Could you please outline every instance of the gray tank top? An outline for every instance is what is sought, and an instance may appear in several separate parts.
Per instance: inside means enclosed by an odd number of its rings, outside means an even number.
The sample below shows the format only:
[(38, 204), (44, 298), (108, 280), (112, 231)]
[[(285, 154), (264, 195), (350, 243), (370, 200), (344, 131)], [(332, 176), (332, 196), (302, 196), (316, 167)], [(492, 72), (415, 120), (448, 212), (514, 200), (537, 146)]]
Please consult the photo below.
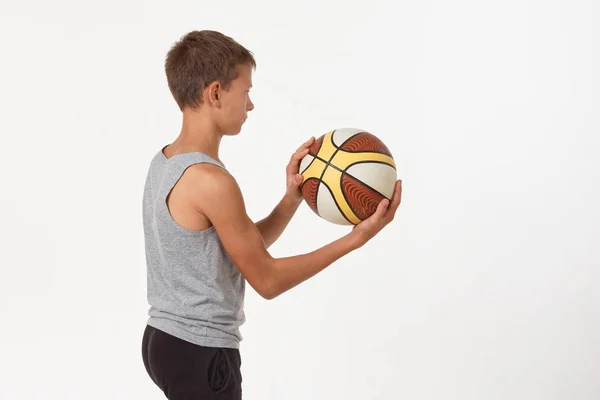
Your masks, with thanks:
[(167, 159), (161, 150), (151, 161), (145, 184), (143, 199), (143, 221), (147, 270), (147, 298), (150, 305), (147, 324), (181, 339), (201, 346), (214, 347), (239, 348), (242, 337), (238, 328), (245, 322), (244, 306), (245, 279), (226, 252), (214, 227), (201, 231), (191, 231), (178, 224), (172, 217), (166, 205), (166, 198), (183, 173), (189, 166), (199, 163), (209, 163), (225, 168), (219, 162), (202, 153), (179, 154)]

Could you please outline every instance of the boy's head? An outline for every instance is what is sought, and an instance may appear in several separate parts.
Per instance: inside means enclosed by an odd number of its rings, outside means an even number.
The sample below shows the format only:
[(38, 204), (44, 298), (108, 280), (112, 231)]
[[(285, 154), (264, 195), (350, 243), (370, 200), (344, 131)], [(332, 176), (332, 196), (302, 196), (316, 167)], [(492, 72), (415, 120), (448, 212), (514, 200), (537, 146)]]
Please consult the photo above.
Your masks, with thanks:
[(169, 88), (181, 111), (192, 110), (207, 108), (209, 113), (224, 134), (235, 134), (239, 132), (248, 112), (254, 108), (248, 93), (252, 83), (252, 70), (257, 66), (251, 52), (231, 38), (215, 31), (204, 30), (189, 32), (173, 45), (167, 54), (165, 62), (165, 70)]

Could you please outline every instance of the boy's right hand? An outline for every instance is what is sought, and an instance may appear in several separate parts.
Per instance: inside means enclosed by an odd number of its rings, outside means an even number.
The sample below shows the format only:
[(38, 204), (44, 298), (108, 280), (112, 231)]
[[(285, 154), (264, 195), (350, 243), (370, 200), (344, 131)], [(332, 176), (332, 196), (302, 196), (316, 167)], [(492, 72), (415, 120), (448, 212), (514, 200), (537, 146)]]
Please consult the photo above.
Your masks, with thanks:
[(356, 235), (359, 247), (367, 243), (371, 239), (393, 220), (396, 212), (401, 202), (402, 192), (402, 181), (398, 180), (396, 183), (394, 192), (391, 201), (385, 199), (380, 202), (374, 214), (368, 218), (355, 225), (351, 234)]

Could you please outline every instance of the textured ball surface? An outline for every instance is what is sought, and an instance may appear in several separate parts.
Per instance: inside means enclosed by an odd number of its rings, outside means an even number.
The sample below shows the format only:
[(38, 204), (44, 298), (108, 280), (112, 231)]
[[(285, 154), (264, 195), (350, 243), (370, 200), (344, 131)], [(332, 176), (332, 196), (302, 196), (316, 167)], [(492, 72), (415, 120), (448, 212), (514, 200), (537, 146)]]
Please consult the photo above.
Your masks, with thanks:
[(367, 218), (374, 213), (380, 201), (386, 198), (391, 199), (397, 177), (396, 166), (391, 153), (385, 144), (374, 135), (363, 130), (352, 128), (343, 128), (328, 132), (316, 140), (300, 164), (300, 171), (304, 179), (301, 188), (303, 196), (310, 208), (323, 219), (339, 225), (354, 225)]

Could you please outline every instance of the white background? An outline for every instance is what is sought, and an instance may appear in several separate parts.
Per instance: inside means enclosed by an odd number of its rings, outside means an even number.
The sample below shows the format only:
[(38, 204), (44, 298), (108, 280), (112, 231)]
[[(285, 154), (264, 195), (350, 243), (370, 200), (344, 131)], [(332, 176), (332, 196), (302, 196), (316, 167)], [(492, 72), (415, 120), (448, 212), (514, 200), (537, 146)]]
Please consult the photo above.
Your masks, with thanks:
[[(255, 53), (258, 64), (252, 95), (256, 106), (240, 136), (224, 139), (221, 157), (240, 182), (252, 219), (263, 218), (284, 193), (284, 168), (291, 152), (308, 137), (341, 127), (358, 127), (378, 135), (394, 153), (405, 194), (397, 219), (370, 243), (274, 301), (264, 301), (249, 287), (246, 302), (247, 323), (241, 328), (245, 400), (298, 399), (590, 400), (600, 398), (600, 116), (600, 4), (594, 0), (420, 1), (267, 1), (110, 1), (98, 2), (53, 1), (3, 2), (0, 11), (1, 180), (0, 399), (163, 399), (146, 374), (141, 360), (141, 339), (147, 312), (141, 207), (142, 188), (150, 158), (179, 133), (181, 115), (168, 90), (162, 64), (170, 45), (192, 29), (215, 29), (231, 36)], [(320, 219), (304, 204), (279, 242), (271, 248), (276, 257), (309, 252), (348, 232)]]

